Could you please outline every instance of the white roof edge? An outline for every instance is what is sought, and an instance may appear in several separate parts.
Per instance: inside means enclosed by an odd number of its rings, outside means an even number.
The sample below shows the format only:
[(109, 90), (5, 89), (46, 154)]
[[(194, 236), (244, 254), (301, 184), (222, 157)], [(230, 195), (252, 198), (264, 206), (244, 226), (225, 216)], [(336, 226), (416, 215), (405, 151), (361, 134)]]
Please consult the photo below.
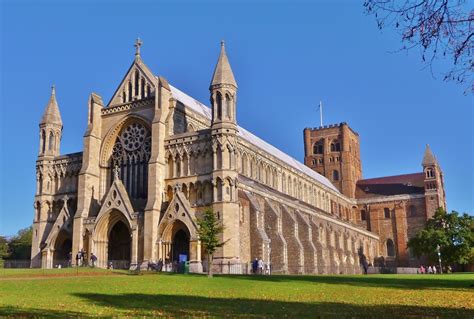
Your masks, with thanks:
[[(325, 186), (340, 194), (339, 190), (325, 177), (310, 168), (272, 145), (258, 137), (242, 127), (238, 126), (239, 136), (250, 143), (281, 160), (302, 173), (314, 179)], [(170, 86), (171, 92), (173, 97), (194, 111), (211, 120), (212, 113), (210, 108), (202, 103), (191, 97), (185, 93), (171, 85)]]

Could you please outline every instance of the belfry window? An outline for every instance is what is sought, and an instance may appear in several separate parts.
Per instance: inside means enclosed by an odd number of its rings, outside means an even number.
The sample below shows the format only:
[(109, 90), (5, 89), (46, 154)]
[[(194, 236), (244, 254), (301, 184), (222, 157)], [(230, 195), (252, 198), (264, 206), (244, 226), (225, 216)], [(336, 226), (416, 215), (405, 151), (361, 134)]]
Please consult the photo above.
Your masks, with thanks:
[(113, 148), (111, 158), (111, 172), (112, 180), (118, 175), (127, 190), (129, 197), (133, 200), (146, 200), (147, 196), (148, 176), (148, 162), (150, 157), (151, 147), (151, 138), (149, 130), (142, 124), (135, 122), (125, 127), (120, 133)]
[(337, 152), (341, 151), (341, 146), (339, 141), (333, 141), (330, 146), (331, 152)]
[(51, 132), (50, 131), (49, 138), (49, 144), (48, 148), (51, 152), (53, 150), (54, 146), (54, 134)]
[(324, 149), (323, 140), (319, 141), (315, 143), (314, 142), (313, 149), (313, 154), (322, 154), (324, 153)]
[(222, 97), (220, 93), (218, 91), (216, 95), (217, 103), (217, 118), (220, 119), (222, 118)]
[(231, 104), (232, 102), (230, 96), (227, 94), (225, 95), (226, 99), (226, 117), (230, 119), (232, 118), (232, 109)]
[(44, 130), (42, 130), (42, 134), (41, 141), (42, 139), (41, 151), (43, 154), (46, 150), (46, 135)]
[(427, 168), (426, 171), (426, 178), (434, 178), (434, 172), (432, 168)]

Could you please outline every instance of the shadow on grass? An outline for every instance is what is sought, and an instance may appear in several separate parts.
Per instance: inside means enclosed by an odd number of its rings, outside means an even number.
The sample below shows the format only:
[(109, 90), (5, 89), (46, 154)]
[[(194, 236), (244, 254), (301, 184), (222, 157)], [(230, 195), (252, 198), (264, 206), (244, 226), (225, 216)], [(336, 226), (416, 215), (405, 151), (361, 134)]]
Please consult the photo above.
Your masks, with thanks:
[(47, 309), (27, 308), (10, 307), (6, 306), (0, 306), (0, 317), (3, 318), (83, 318), (88, 316), (80, 312), (69, 311), (65, 310), (51, 310)]
[[(388, 305), (354, 305), (341, 303), (323, 302), (314, 303), (274, 301), (269, 300), (210, 298), (197, 296), (153, 294), (127, 294), (115, 295), (88, 293), (77, 293), (73, 296), (82, 298), (92, 305), (101, 307), (114, 308), (113, 313), (107, 313), (108, 316), (114, 315), (131, 316), (197, 316), (256, 317), (293, 317), (298, 318), (302, 317), (321, 318), (403, 318), (407, 317), (414, 318), (473, 318), (474, 310), (418, 306)], [(52, 311), (36, 309), (23, 309), (4, 307), (0, 309), (0, 315), (16, 317), (20, 316), (35, 317), (61, 317), (86, 316), (87, 314), (65, 311)]]
[(439, 278), (434, 276), (414, 275), (409, 278), (393, 275), (389, 277), (381, 276), (374, 277), (370, 276), (344, 276), (336, 275), (332, 276), (316, 275), (290, 275), (252, 276), (231, 275), (225, 277), (270, 282), (283, 282), (300, 281), (325, 284), (339, 284), (357, 286), (390, 288), (403, 289), (431, 289), (454, 290), (469, 290), (474, 291), (472, 286), (474, 283), (474, 276), (468, 278), (457, 278), (454, 274), (451, 279)]

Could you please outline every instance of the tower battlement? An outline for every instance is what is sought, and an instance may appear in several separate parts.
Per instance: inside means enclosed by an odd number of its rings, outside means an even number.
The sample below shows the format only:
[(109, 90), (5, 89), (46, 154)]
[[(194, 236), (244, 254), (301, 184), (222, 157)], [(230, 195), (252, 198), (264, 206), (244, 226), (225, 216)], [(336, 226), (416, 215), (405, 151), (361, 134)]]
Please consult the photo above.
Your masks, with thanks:
[(350, 128), (346, 122), (337, 123), (318, 127), (304, 129), (305, 160), (305, 164), (322, 175), (327, 177), (343, 194), (354, 199), (357, 180), (362, 178), (362, 174), (360, 156), (360, 147), (359, 134)]

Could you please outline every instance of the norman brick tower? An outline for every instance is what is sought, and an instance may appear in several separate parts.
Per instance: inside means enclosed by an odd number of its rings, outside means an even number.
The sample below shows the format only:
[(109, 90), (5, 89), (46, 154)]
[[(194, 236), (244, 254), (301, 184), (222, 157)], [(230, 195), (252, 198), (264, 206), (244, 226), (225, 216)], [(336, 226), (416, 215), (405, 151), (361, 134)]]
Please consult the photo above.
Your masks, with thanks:
[(424, 174), (425, 203), (426, 207), (426, 212), (427, 218), (431, 218), (436, 210), (440, 207), (446, 209), (446, 205), (443, 173), (438, 163), (429, 146), (427, 144), (425, 151), (422, 163)]
[(349, 127), (347, 123), (343, 123), (315, 128), (304, 128), (304, 134), (305, 156), (305, 164), (317, 172), (325, 176), (345, 195), (351, 198), (355, 198), (355, 191), (357, 181), (362, 178), (362, 171), (360, 157), (360, 146), (359, 135)]

